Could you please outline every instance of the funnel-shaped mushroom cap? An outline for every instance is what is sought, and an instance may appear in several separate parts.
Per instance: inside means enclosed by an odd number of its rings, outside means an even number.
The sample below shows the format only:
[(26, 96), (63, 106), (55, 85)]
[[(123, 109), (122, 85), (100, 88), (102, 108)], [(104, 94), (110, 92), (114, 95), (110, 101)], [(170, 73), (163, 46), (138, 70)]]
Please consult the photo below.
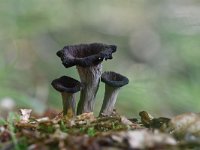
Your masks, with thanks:
[(101, 77), (101, 81), (113, 87), (121, 87), (129, 83), (129, 82), (128, 78), (124, 76), (114, 72), (104, 72)]
[(63, 76), (59, 78), (52, 81), (51, 85), (58, 91), (60, 92), (75, 93), (79, 91), (80, 91), (81, 87), (81, 83), (79, 81), (67, 76)]
[(109, 45), (98, 43), (91, 43), (93, 44), (88, 44), (72, 45), (66, 46), (61, 50), (57, 52), (57, 57), (58, 55), (61, 59), (63, 64), (66, 68), (76, 65), (84, 67), (87, 67), (99, 64), (101, 62), (105, 59), (105, 60), (110, 59), (112, 59), (112, 53), (116, 52), (117, 47), (114, 45)]

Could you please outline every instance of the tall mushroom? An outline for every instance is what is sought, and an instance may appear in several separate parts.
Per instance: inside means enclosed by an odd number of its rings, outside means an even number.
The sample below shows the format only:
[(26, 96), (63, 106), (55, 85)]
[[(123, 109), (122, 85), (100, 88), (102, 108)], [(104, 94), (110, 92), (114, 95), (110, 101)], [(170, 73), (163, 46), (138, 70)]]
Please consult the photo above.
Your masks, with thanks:
[(61, 59), (63, 64), (66, 68), (76, 65), (81, 81), (83, 88), (81, 91), (80, 101), (79, 101), (77, 110), (77, 114), (81, 114), (85, 112), (92, 112), (94, 108), (95, 98), (98, 88), (100, 79), (102, 72), (102, 65), (101, 63), (103, 60), (112, 59), (112, 53), (114, 53), (115, 52), (117, 47), (114, 45), (109, 45), (98, 43), (91, 43), (93, 44), (88, 44), (72, 45), (66, 46), (61, 50), (57, 52), (57, 57), (58, 55)]
[(79, 81), (67, 76), (63, 76), (59, 78), (52, 81), (52, 83), (51, 83), (54, 88), (61, 93), (62, 97), (63, 107), (63, 115), (66, 115), (72, 113), (72, 116), (75, 116), (76, 113), (75, 112), (76, 108), (75, 93), (79, 91), (80, 91), (81, 87), (81, 83)]
[(99, 116), (100, 115), (106, 116), (110, 116), (112, 114), (117, 97), (120, 88), (125, 85), (128, 84), (129, 80), (124, 76), (114, 72), (104, 72), (101, 77), (101, 81), (105, 83), (105, 91), (103, 103), (101, 108)]

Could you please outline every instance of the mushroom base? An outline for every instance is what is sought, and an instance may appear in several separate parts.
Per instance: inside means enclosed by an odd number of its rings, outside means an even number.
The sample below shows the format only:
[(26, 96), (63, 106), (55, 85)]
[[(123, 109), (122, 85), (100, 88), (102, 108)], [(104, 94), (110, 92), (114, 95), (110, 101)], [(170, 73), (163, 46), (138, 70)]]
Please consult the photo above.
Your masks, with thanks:
[(103, 115), (106, 116), (110, 116), (112, 114), (116, 101), (119, 91), (120, 88), (110, 87), (112, 86), (106, 85), (105, 86), (105, 91), (103, 103), (101, 108), (99, 116)]
[(74, 117), (76, 113), (75, 114), (76, 104), (75, 99), (75, 95), (71, 93), (67, 93), (66, 92), (62, 93), (63, 108), (63, 115), (67, 115), (69, 117)]
[(88, 112), (92, 112), (94, 108), (96, 94), (98, 90), (100, 79), (102, 72), (102, 64), (97, 64), (99, 65), (84, 68), (84, 67), (77, 66), (77, 68), (81, 81), (83, 88), (81, 91), (80, 100), (78, 104), (77, 113), (78, 115), (84, 113)]

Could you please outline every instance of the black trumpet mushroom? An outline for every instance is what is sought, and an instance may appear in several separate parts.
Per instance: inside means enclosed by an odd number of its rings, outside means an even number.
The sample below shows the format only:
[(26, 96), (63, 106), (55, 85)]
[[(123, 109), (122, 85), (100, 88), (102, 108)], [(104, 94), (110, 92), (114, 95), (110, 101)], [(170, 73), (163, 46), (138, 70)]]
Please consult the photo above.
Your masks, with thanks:
[(103, 103), (100, 112), (99, 116), (108, 116), (112, 115), (113, 110), (115, 105), (118, 94), (121, 87), (129, 83), (129, 82), (128, 78), (120, 74), (113, 72), (104, 72), (101, 77), (101, 81), (105, 83), (105, 91)]
[(91, 43), (93, 44), (88, 44), (70, 45), (66, 46), (61, 50), (57, 52), (57, 56), (61, 58), (63, 65), (67, 68), (74, 66), (77, 68), (83, 87), (81, 91), (80, 100), (78, 104), (77, 113), (77, 114), (81, 114), (87, 112), (92, 112), (94, 108), (95, 99), (96, 95), (99, 85), (100, 79), (102, 72), (102, 65), (101, 63), (103, 60), (112, 59), (112, 53), (116, 52), (117, 47), (114, 45), (108, 45), (100, 43)]
[(76, 114), (76, 108), (75, 93), (79, 91), (80, 91), (81, 87), (81, 83), (79, 81), (67, 76), (63, 76), (59, 78), (52, 81), (51, 85), (58, 91), (60, 92), (62, 96), (63, 108), (63, 115), (67, 115), (72, 113), (72, 117), (74, 117)]

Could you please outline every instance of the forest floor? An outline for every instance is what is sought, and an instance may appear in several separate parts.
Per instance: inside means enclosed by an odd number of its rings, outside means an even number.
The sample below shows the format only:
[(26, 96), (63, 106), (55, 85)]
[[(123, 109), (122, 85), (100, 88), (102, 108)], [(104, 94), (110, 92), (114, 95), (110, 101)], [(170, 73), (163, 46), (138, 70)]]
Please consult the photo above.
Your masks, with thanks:
[(96, 117), (91, 113), (85, 113), (74, 118), (71, 118), (70, 115), (63, 117), (62, 113), (52, 116), (51, 112), (46, 113), (46, 115), (39, 117), (33, 117), (31, 114), (31, 110), (27, 109), (20, 109), (20, 115), (11, 112), (8, 118), (9, 119), (0, 121), (0, 149), (5, 150), (53, 150), (57, 149), (64, 150), (111, 150), (146, 149), (154, 150), (167, 149), (175, 150), (190, 149), (200, 149), (200, 115), (196, 113), (187, 113), (171, 118), (167, 118), (163, 117), (155, 118), (145, 111), (140, 112), (139, 114), (141, 118), (139, 120), (134, 118), (129, 119), (116, 113), (111, 116)]

